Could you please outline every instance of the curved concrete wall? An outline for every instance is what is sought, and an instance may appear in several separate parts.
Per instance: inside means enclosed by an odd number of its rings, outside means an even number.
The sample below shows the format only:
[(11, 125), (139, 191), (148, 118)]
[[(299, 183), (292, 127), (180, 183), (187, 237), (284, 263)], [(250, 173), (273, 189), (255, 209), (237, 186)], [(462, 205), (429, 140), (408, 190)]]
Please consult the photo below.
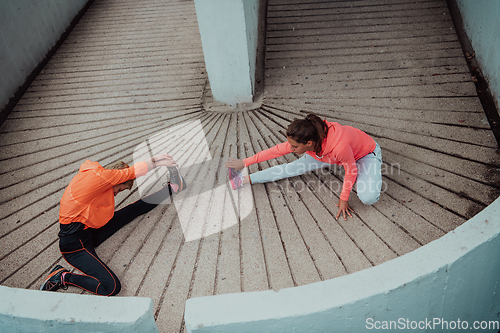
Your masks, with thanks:
[(500, 318), (500, 198), (476, 216), (445, 236), (410, 253), (369, 269), (326, 281), (283, 290), (221, 295), (189, 299), (186, 304), (185, 315), (186, 326), (189, 332), (359, 332), (388, 328), (394, 330), (403, 329), (420, 332), (465, 330), (466, 325), (470, 331), (475, 326), (482, 328), (481, 332), (499, 332)]
[(86, 332), (154, 333), (158, 331), (153, 315), (153, 309), (152, 300), (148, 298), (130, 297), (106, 297), (87, 295), (68, 294), (11, 288), (0, 286), (0, 332), (4, 333), (25, 332), (71, 332), (75, 333)]
[(10, 1), (0, 1), (0, 110), (4, 108), (15, 93), (31, 73), (45, 57), (60, 38), (81, 9), (85, 6), (88, 0), (12, 0)]
[(476, 57), (488, 82), (492, 94), (496, 101), (497, 109), (500, 108), (500, 22), (500, 1), (496, 0), (455, 0), (460, 10), (464, 26), (472, 46), (476, 52)]

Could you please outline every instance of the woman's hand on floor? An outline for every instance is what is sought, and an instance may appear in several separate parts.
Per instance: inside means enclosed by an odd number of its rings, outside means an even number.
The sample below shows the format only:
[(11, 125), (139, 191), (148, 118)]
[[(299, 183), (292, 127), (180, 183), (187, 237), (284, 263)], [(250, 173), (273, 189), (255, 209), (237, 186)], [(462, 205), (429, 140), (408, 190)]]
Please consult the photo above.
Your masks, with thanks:
[(348, 201), (346, 201), (339, 199), (339, 203), (335, 205), (340, 208), (339, 209), (337, 215), (336, 214), (336, 219), (337, 221), (341, 213), (343, 216), (345, 221), (347, 221), (347, 215), (351, 217), (352, 219), (352, 216), (350, 212), (354, 212), (353, 209), (350, 208), (348, 204)]
[(244, 161), (239, 159), (230, 159), (229, 161), (225, 162), (225, 166), (229, 168), (233, 168), (239, 170), (243, 169), (245, 166)]

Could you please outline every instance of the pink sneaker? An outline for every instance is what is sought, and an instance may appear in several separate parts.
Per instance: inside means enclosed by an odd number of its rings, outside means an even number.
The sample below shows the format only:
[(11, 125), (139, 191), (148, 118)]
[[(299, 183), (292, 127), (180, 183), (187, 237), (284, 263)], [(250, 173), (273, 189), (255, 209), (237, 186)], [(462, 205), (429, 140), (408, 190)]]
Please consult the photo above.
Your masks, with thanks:
[(170, 176), (170, 182), (171, 186), (175, 193), (177, 193), (185, 189), (186, 189), (187, 185), (185, 179), (181, 176), (178, 168), (176, 167), (168, 167), (168, 169)]
[(241, 172), (233, 168), (228, 168), (228, 172), (231, 185), (232, 189), (235, 190), (243, 186), (243, 181), (244, 177), (241, 173)]

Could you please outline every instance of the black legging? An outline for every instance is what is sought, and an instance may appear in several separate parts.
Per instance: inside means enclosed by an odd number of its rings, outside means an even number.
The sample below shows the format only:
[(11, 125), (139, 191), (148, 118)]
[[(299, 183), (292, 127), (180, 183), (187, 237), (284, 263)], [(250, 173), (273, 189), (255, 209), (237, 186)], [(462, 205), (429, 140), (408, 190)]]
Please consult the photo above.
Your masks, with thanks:
[(98, 295), (111, 296), (118, 294), (121, 288), (120, 281), (110, 268), (98, 257), (94, 249), (121, 228), (137, 217), (150, 211), (159, 203), (171, 195), (172, 191), (169, 184), (166, 187), (155, 193), (123, 208), (115, 212), (114, 215), (106, 225), (98, 229), (89, 228), (65, 236), (61, 236), (59, 244), (60, 250), (66, 261), (84, 274), (78, 274), (72, 273), (65, 277), (65, 280), (68, 285), (73, 285)]

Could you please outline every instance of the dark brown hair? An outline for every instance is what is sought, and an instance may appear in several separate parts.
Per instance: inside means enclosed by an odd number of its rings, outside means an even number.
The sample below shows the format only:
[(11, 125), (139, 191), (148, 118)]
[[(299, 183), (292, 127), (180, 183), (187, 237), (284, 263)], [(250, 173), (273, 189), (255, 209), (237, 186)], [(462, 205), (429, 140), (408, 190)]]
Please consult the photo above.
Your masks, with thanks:
[(322, 142), (326, 137), (328, 131), (328, 127), (324, 121), (313, 113), (307, 115), (305, 119), (296, 119), (291, 122), (287, 129), (286, 136), (297, 142), (303, 144), (307, 144), (307, 142), (311, 141), (315, 143), (315, 149), (316, 154), (320, 154), (322, 149)]
[[(129, 165), (122, 161), (117, 161), (104, 166), (105, 169), (114, 169), (118, 170), (122, 169), (129, 168)], [(133, 187), (134, 181), (135, 180), (131, 179), (123, 183), (128, 189), (129, 190)]]

